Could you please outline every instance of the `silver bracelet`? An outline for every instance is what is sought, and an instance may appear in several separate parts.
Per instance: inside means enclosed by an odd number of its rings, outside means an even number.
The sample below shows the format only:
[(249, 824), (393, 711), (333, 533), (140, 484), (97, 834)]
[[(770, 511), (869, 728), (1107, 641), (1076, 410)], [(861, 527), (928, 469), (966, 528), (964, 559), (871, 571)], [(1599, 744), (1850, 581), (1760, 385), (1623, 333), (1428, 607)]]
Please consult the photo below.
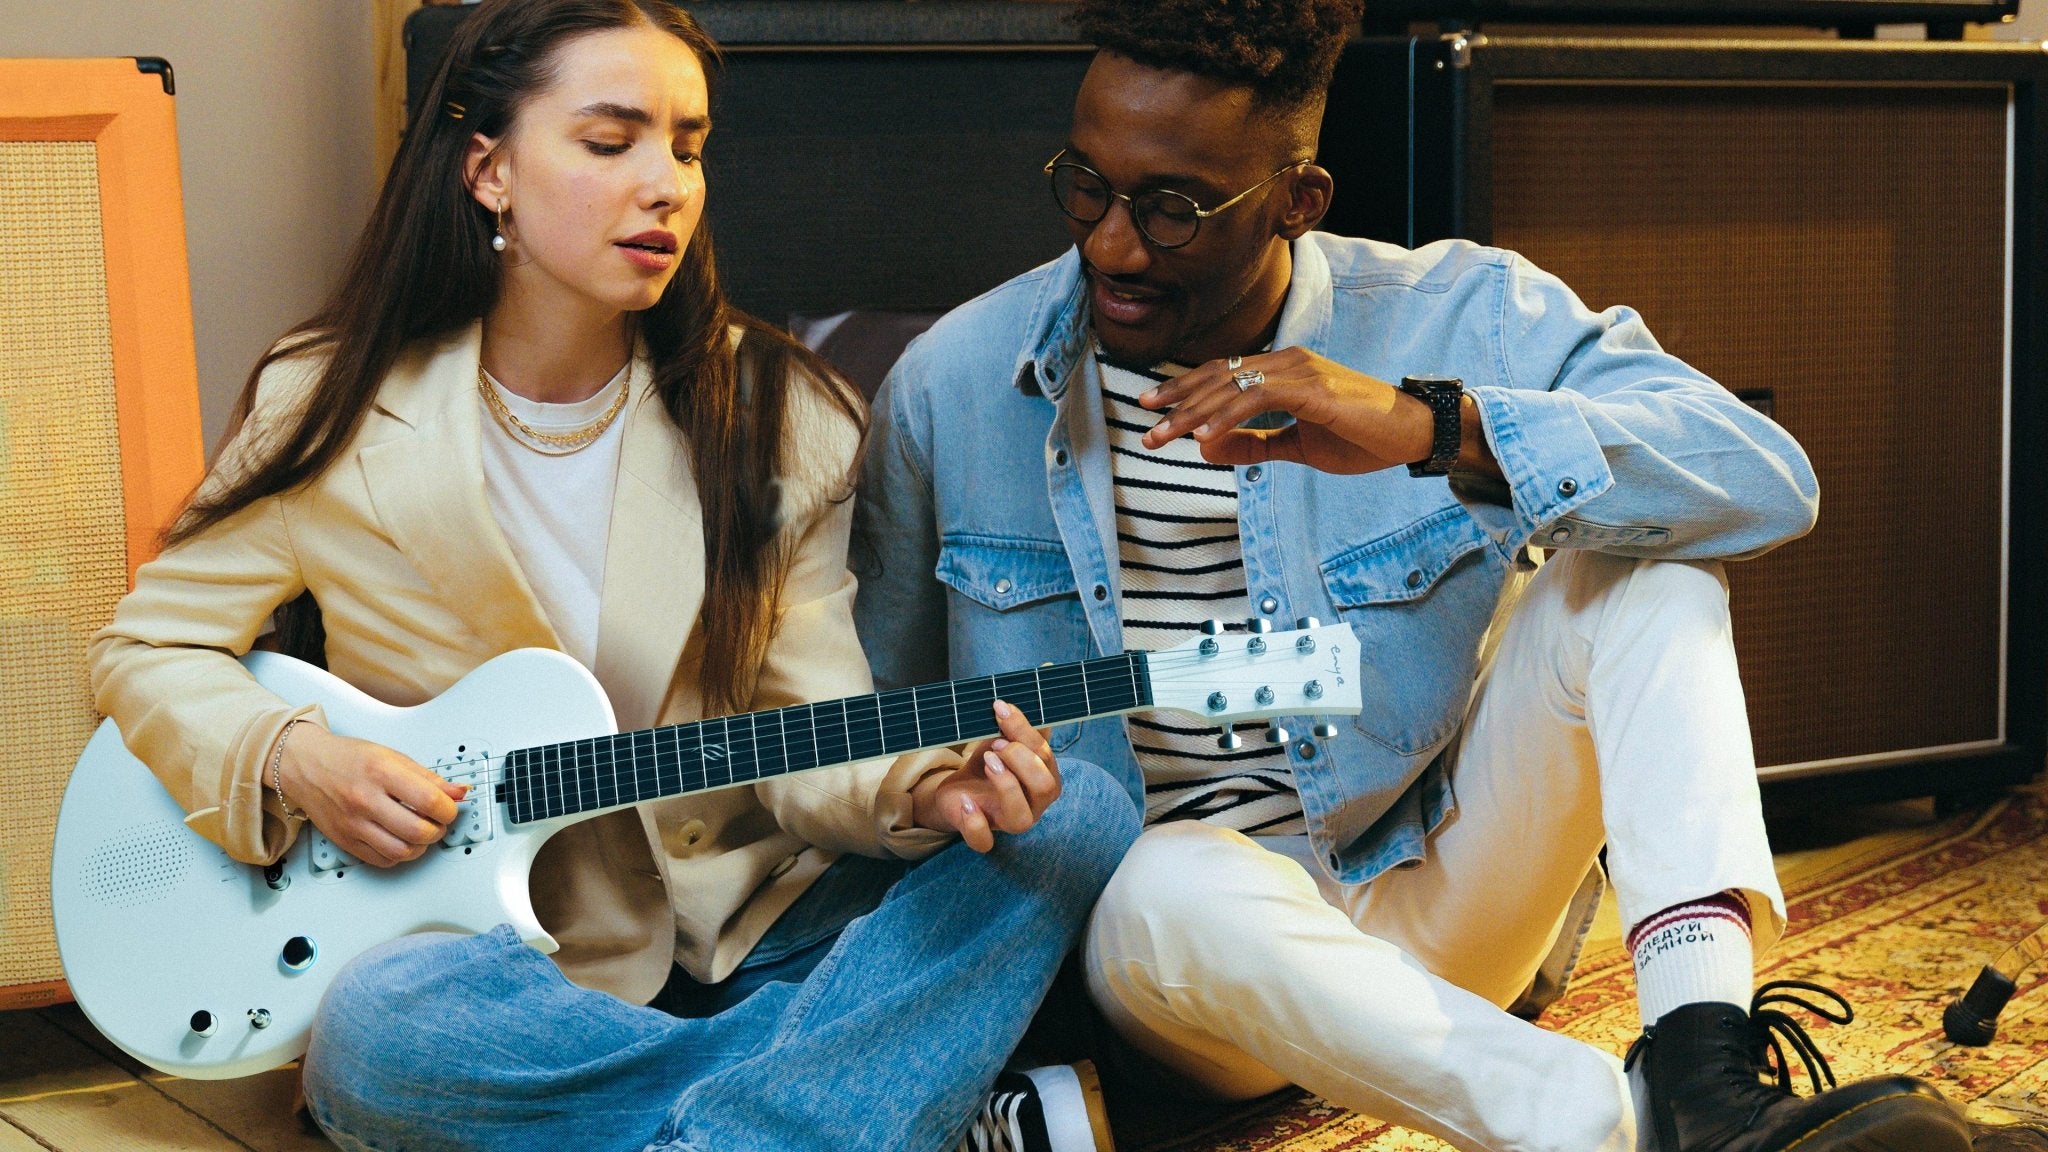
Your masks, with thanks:
[(286, 798), (281, 786), (281, 764), (285, 742), (294, 727), (303, 722), (304, 718), (294, 718), (285, 725), (276, 742), (270, 767), (271, 782), (285, 819), (304, 819), (306, 815), (303, 810), (295, 810)]

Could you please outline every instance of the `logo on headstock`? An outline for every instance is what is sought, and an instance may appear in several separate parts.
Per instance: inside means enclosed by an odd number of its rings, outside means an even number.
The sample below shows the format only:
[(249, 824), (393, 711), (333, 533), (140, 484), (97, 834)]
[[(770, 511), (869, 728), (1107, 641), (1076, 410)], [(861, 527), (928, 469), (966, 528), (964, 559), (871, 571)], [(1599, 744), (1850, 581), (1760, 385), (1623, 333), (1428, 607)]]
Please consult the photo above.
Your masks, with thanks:
[(1337, 683), (1341, 685), (1346, 683), (1343, 673), (1343, 662), (1341, 658), (1341, 645), (1332, 644), (1327, 649), (1331, 662), (1329, 671)]

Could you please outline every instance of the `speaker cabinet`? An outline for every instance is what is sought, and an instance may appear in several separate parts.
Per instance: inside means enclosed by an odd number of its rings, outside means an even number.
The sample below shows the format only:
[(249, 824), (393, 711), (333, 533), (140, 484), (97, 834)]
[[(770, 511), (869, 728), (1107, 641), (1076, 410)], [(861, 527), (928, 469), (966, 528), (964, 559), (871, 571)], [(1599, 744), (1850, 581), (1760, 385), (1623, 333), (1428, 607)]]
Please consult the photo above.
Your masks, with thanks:
[[(727, 295), (743, 309), (780, 325), (796, 314), (828, 314), (850, 309), (945, 310), (1060, 254), (1070, 243), (1040, 167), (1066, 143), (1075, 92), (1093, 54), (1061, 19), (1069, 5), (977, 0), (877, 4), (869, 0), (702, 0), (688, 9), (726, 50), (725, 68), (713, 81), (713, 132), (706, 146), (708, 213)], [(469, 8), (428, 6), (407, 20), (408, 84), (414, 110)]]
[(1868, 26), (1880, 23), (1915, 22), (1950, 24), (2015, 20), (2020, 0), (1367, 0), (1367, 15), (1373, 19), (1429, 19), (1550, 21), (1615, 20), (1713, 24), (1789, 23), (1822, 26)]
[(1817, 530), (1761, 558), (1730, 566), (1736, 633), (1761, 775), (1777, 794), (1804, 794), (1823, 776), (1832, 794), (1962, 793), (2030, 777), (2043, 767), (2044, 642), (2043, 323), (2042, 136), (2047, 59), (2037, 46), (1518, 39), (1458, 36), (1357, 42), (1344, 60), (1323, 135), (1338, 191), (1331, 229), (1416, 245), (1455, 235), (1516, 250), (1563, 278), (1593, 307), (1634, 306), (1666, 347), (1778, 419), (1811, 454), (1823, 493)]
[(85, 649), (202, 473), (203, 460), (170, 71), (161, 60), (0, 60), (0, 766), (0, 1008), (45, 1003), (65, 996), (50, 918), (49, 861), (56, 813), (69, 772), (97, 722), (84, 661)]

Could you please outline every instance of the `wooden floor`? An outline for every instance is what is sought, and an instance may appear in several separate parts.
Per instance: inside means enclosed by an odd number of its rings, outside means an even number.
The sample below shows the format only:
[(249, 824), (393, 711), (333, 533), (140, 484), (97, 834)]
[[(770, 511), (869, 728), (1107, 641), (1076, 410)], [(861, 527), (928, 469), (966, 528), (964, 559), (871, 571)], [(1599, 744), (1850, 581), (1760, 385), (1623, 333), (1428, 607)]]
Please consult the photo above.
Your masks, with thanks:
[[(0, 1152), (323, 1152), (333, 1145), (302, 1130), (291, 1109), (296, 1066), (237, 1081), (192, 1081), (166, 1076), (138, 1065), (104, 1040), (72, 1005), (0, 1014)], [(1785, 849), (1777, 858), (1779, 874), (1787, 881), (1885, 850), (1888, 843), (1933, 819), (1929, 804), (1899, 804), (1789, 823), (1773, 821), (1773, 840)], [(1611, 896), (1588, 944), (1594, 948), (1619, 937)]]

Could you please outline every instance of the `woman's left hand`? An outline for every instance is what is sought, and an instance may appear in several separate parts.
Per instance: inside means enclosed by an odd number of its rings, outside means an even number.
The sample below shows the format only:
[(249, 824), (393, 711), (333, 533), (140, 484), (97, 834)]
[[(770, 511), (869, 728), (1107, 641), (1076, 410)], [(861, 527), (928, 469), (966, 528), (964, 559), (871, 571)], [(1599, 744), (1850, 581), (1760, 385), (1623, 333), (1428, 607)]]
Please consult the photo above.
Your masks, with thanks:
[(1002, 736), (970, 744), (964, 751), (966, 764), (932, 786), (923, 786), (913, 791), (913, 819), (919, 826), (943, 832), (957, 832), (968, 846), (981, 853), (993, 849), (996, 831), (1015, 834), (1029, 830), (1062, 790), (1058, 768), (1046, 731), (1034, 729), (1021, 711), (998, 699), (993, 705)]

